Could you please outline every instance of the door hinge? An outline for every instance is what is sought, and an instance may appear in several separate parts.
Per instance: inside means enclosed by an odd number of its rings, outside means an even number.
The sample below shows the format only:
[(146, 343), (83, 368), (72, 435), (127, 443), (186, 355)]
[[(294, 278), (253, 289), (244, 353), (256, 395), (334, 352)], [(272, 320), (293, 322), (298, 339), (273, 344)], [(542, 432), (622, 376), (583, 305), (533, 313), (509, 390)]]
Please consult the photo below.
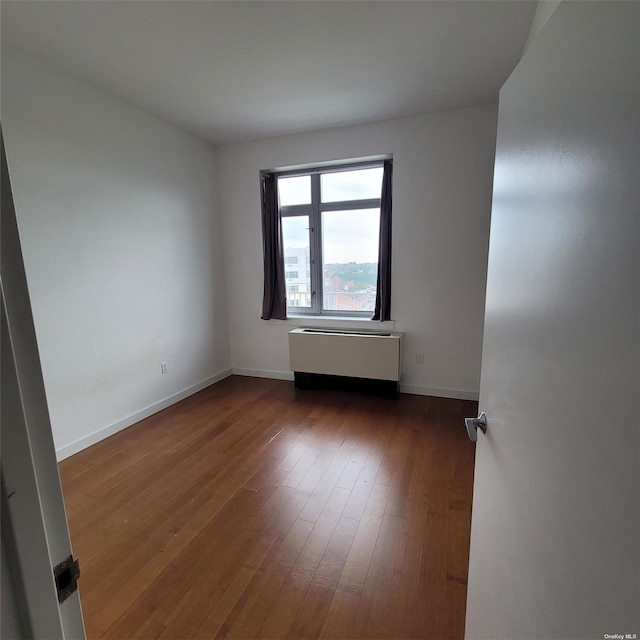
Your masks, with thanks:
[(78, 587), (77, 582), (80, 575), (79, 563), (78, 559), (74, 559), (72, 554), (65, 560), (53, 568), (59, 603), (62, 603), (76, 591)]

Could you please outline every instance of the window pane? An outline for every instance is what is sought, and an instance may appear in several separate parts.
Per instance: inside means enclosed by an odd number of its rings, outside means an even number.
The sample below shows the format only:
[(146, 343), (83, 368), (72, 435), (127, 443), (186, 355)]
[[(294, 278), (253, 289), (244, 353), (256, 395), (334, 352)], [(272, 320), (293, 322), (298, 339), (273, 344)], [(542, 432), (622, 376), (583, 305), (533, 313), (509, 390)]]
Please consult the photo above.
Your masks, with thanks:
[(309, 220), (309, 216), (282, 217), (285, 270), (285, 277), (288, 306), (311, 308), (310, 263)]
[(322, 212), (323, 274), (323, 310), (356, 311), (373, 311), (375, 305), (378, 257), (379, 220), (380, 209)]
[(376, 198), (381, 198), (383, 167), (353, 170), (321, 174), (321, 186), (322, 202), (332, 202)]
[(307, 204), (311, 204), (311, 181), (309, 175), (278, 178), (278, 186), (280, 206)]

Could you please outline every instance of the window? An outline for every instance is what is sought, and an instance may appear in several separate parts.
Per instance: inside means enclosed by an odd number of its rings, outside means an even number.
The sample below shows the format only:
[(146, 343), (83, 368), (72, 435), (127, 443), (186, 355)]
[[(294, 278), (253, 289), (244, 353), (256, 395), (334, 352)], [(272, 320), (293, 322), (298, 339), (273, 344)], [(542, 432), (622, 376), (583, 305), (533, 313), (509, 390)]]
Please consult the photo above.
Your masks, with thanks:
[(294, 278), (291, 271), (285, 271), (286, 281), (287, 311), (292, 313), (371, 316), (375, 308), (380, 238), (380, 214), (383, 171), (383, 161), (371, 163), (335, 166), (288, 173), (276, 173), (283, 241), (284, 265), (297, 264), (299, 271)]
[(263, 242), (264, 284), (261, 317), (266, 320), (287, 318), (289, 313), (369, 316), (374, 320), (386, 321), (391, 319), (392, 159), (387, 159), (302, 169), (261, 172), (261, 199)]

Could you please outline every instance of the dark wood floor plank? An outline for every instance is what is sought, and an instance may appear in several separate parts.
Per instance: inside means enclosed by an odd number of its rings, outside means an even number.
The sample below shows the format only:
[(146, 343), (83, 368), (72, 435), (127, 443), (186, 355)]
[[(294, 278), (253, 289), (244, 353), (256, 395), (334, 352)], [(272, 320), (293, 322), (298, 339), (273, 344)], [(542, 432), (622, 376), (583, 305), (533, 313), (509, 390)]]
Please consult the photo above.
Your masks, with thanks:
[(356, 627), (365, 638), (390, 638), (389, 612), (398, 599), (399, 594), (393, 594), (391, 598), (389, 588), (392, 580), (403, 525), (402, 518), (385, 514), (383, 518), (366, 579), (356, 621)]
[(464, 432), (462, 417), (476, 413), (475, 402), (403, 395), (391, 400), (327, 390), (296, 391), (289, 382), (233, 376), (61, 462), (60, 468), (73, 546), (82, 563), (81, 595), (88, 638), (113, 638), (462, 638), (464, 630), (474, 451)]

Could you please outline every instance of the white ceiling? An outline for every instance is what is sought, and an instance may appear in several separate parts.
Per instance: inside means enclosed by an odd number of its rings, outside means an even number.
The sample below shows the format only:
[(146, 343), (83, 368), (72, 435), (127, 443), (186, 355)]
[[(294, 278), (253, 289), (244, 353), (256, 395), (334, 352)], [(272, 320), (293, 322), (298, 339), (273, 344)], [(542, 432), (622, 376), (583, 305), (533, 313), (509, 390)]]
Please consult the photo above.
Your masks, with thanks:
[(62, 1), (2, 0), (2, 42), (70, 74), (125, 101), (212, 142), (224, 143), (479, 105), (497, 101), (499, 89), (520, 58), (537, 3), (519, 0), (371, 1), (237, 0), (215, 1), (174, 0)]

